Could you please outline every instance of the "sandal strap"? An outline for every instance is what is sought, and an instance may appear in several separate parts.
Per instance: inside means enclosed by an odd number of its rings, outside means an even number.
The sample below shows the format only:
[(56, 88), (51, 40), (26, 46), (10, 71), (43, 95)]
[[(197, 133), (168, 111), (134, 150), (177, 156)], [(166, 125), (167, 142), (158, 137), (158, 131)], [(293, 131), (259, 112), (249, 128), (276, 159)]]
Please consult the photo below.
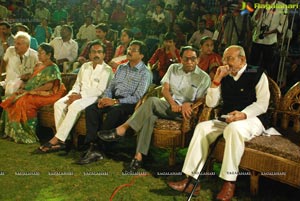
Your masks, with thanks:
[[(46, 143), (39, 148), (40, 151), (45, 153), (49, 153), (59, 151), (65, 149), (66, 147), (65, 143), (62, 142), (58, 142), (57, 144), (52, 144), (49, 142)], [(45, 151), (44, 148), (47, 148)]]

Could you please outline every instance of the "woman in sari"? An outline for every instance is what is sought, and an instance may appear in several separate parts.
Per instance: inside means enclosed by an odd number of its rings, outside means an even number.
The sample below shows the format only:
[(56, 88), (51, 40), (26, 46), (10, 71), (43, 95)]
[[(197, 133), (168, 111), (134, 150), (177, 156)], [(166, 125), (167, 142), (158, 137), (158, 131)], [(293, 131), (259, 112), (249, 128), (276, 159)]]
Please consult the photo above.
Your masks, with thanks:
[(211, 37), (206, 37), (208, 36), (204, 37), (200, 40), (200, 53), (198, 66), (210, 75), (210, 76), (212, 80), (214, 76), (217, 68), (218, 66), (222, 65), (222, 57), (218, 54), (214, 52), (213, 53), (214, 47), (214, 42)]
[(20, 77), (24, 82), (18, 91), (4, 99), (0, 105), (4, 110), (1, 117), (0, 124), (0, 135), (10, 138), (19, 143), (34, 143), (38, 141), (36, 133), (37, 119), (37, 112), (40, 107), (47, 105), (52, 104), (64, 95), (66, 91), (61, 79), (61, 75), (59, 69), (55, 63), (53, 63), (54, 59), (54, 50), (49, 44), (43, 43), (38, 47), (38, 57), (40, 62), (37, 64), (32, 75), (27, 76), (27, 82), (25, 76)]

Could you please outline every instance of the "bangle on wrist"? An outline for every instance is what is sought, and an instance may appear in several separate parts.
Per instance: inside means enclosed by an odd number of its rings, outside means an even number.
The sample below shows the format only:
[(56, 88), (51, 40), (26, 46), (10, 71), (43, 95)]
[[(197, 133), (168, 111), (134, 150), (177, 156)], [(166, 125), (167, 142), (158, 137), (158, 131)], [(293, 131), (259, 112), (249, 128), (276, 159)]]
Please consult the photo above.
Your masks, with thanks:
[(221, 83), (213, 80), (212, 83), (216, 86), (222, 85), (221, 84)]

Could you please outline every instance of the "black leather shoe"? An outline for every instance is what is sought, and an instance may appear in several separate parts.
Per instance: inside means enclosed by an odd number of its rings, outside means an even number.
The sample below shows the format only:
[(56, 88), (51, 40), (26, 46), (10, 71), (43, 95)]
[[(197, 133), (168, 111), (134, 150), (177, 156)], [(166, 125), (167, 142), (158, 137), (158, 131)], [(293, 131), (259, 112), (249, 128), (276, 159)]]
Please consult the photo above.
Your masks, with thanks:
[(118, 141), (122, 138), (124, 137), (119, 135), (118, 136), (116, 129), (110, 129), (112, 130), (103, 131), (99, 131), (97, 134), (100, 139), (104, 141), (111, 142)]
[(102, 160), (104, 158), (102, 154), (100, 152), (96, 151), (91, 151), (89, 150), (80, 160), (76, 162), (77, 164), (82, 165), (87, 164), (98, 161), (98, 160)]
[(133, 172), (137, 172), (138, 170), (139, 169), (140, 169), (142, 165), (142, 161), (138, 161), (138, 160), (134, 158), (134, 160), (133, 158), (129, 166), (127, 166), (129, 167), (125, 169), (124, 168), (123, 173), (126, 172), (128, 173)]

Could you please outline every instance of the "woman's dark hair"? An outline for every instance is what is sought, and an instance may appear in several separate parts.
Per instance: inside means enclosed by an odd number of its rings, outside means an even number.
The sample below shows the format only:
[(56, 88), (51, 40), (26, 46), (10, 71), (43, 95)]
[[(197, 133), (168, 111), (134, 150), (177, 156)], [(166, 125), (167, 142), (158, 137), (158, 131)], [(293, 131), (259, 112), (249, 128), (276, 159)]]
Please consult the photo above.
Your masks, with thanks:
[(214, 41), (213, 40), (212, 38), (208, 36), (203, 36), (205, 37), (202, 37), (200, 41), (200, 45), (202, 46), (206, 41), (210, 40)]
[(54, 48), (48, 43), (43, 43), (38, 46), (46, 52), (46, 54), (51, 54), (50, 59), (51, 61), (55, 62), (54, 53)]
[(163, 36), (163, 40), (165, 41), (167, 40), (171, 40), (175, 41), (177, 36), (176, 35), (174, 32), (168, 32)]
[(180, 53), (181, 58), (182, 57), (184, 52), (187, 50), (190, 50), (195, 52), (197, 57), (199, 56), (199, 50), (195, 48), (192, 46), (183, 46), (182, 48), (181, 46)]
[(129, 37), (129, 38), (133, 38), (134, 37), (134, 33), (129, 29), (125, 28), (124, 29), (123, 28), (121, 32), (125, 32)]

